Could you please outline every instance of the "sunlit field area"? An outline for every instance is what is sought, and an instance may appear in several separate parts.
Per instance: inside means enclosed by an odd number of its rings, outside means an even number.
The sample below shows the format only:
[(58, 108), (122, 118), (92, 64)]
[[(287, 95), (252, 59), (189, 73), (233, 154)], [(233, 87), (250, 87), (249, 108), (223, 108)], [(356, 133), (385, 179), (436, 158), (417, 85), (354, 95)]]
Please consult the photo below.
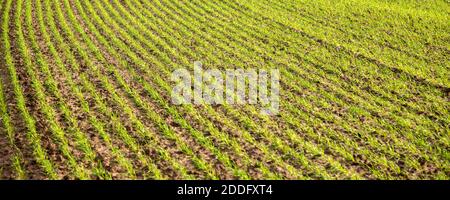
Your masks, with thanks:
[[(445, 0), (428, 1), (404, 0), (192, 0), (0, 0), (0, 179), (450, 179), (450, 3)], [(192, 71), (196, 61), (201, 61), (204, 69), (278, 69), (280, 78), (279, 111), (273, 115), (262, 114), (258, 104), (174, 104), (171, 99), (174, 83), (170, 75), (180, 67)]]

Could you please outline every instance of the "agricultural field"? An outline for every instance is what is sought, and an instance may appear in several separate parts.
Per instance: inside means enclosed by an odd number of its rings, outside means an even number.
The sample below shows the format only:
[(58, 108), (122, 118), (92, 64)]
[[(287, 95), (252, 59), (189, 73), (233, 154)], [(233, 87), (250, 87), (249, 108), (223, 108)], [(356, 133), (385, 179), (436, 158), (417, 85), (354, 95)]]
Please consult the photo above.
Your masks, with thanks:
[[(426, 1), (404, 0), (183, 0), (0, 0), (0, 179), (445, 179), (450, 180), (450, 4), (447, 0)], [(220, 105), (196, 104), (175, 105), (170, 99), (174, 83), (171, 79), (172, 72), (183, 67), (192, 71), (195, 61), (201, 61), (204, 69), (278, 69), (280, 77), (279, 113), (265, 116), (255, 104), (224, 104)]]

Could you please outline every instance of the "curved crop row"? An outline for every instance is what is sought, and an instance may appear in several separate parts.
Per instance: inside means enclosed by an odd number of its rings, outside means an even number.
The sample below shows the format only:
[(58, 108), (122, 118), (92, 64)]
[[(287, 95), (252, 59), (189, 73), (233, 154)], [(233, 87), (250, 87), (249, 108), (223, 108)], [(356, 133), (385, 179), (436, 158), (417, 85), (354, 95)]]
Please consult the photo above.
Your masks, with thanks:
[[(443, 0), (421, 3), (409, 1), (360, 1), (352, 0), (336, 2), (329, 0), (306, 1), (302, 0), (231, 0), (217, 1), (201, 0), (181, 1), (159, 0), (80, 0), (0, 0), (0, 65), (0, 138), (3, 145), (0, 170), (1, 178), (24, 179), (246, 179), (448, 179), (450, 174), (449, 95), (448, 29), (449, 13), (443, 11), (449, 7)], [(203, 68), (224, 71), (234, 69), (278, 70), (280, 74), (279, 112), (275, 115), (263, 115), (261, 104), (176, 105), (171, 102), (173, 88), (172, 73), (181, 68), (194, 72), (194, 61), (202, 62)], [(207, 86), (194, 82), (193, 88), (208, 90)], [(256, 86), (258, 92), (266, 86)], [(239, 94), (232, 94), (231, 98), (239, 98)]]

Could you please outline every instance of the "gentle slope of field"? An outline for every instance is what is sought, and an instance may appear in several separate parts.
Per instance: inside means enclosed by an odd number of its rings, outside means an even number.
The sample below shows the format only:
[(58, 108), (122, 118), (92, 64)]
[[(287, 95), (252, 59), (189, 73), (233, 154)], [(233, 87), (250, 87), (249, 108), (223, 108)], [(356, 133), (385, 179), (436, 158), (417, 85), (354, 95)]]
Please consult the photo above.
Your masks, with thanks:
[[(278, 0), (193, 0), (185, 1), (163, 0), (150, 1), (142, 0), (0, 0), (0, 179), (450, 179), (450, 5), (447, 1), (381, 0), (362, 1), (354, 0), (336, 1)], [(257, 105), (174, 105), (171, 101), (172, 84), (170, 77), (173, 71), (180, 68), (192, 69), (194, 61), (201, 61), (205, 68), (227, 69), (234, 68), (279, 69), (281, 77), (281, 92), (280, 113), (275, 116), (262, 115)]]

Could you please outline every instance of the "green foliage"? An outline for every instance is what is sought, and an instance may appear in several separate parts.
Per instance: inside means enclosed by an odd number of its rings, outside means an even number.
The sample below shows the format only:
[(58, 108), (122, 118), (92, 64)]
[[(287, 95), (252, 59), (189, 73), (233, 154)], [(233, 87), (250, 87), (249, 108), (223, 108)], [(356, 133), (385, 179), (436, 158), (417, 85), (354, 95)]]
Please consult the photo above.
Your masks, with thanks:
[[(1, 58), (5, 68), (0, 79), (0, 103), (1, 127), (12, 153), (9, 166), (17, 179), (26, 179), (30, 174), (28, 165), (34, 160), (49, 179), (112, 179), (116, 178), (137, 179), (264, 179), (449, 179), (450, 116), (449, 91), (450, 85), (448, 3), (441, 1), (420, 2), (407, 0), (385, 1), (378, 0), (368, 1), (247, 0), (221, 1), (196, 0), (186, 1), (102, 0), (98, 1), (56, 0), (0, 0), (1, 20)], [(280, 69), (281, 77), (281, 110), (278, 116), (260, 115), (258, 105), (173, 105), (170, 101), (172, 86), (169, 75), (181, 66), (192, 70), (193, 61), (202, 61), (206, 68), (230, 69), (237, 68)], [(19, 143), (22, 131), (32, 151), (25, 156)], [(57, 145), (51, 150), (49, 143)]]

